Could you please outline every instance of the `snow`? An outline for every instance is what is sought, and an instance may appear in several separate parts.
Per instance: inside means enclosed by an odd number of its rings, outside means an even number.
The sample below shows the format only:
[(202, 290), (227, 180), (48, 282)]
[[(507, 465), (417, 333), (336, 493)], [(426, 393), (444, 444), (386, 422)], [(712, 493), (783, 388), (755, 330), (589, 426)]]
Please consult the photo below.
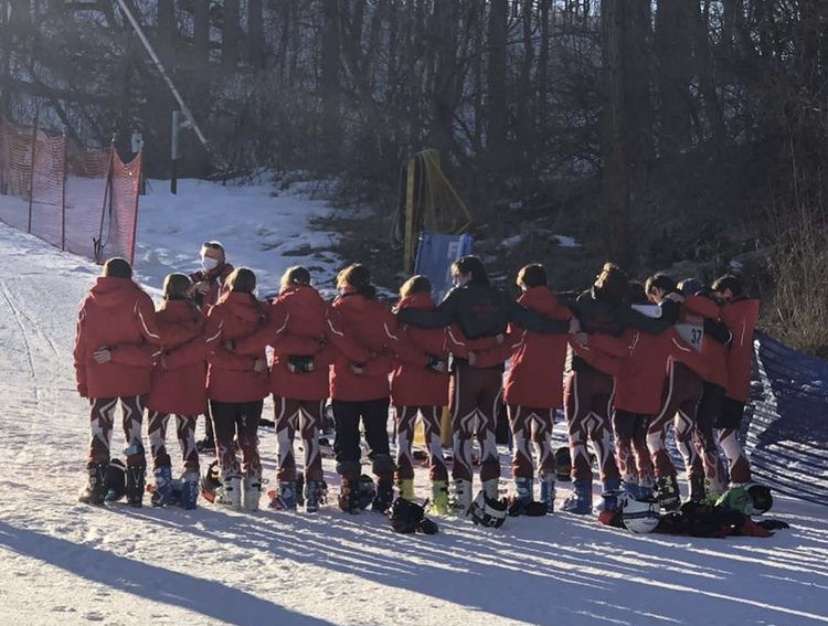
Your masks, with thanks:
[(135, 261), (136, 271), (142, 282), (160, 288), (165, 275), (172, 272), (192, 272), (200, 269), (199, 249), (204, 241), (219, 240), (226, 248), (228, 261), (236, 266), (247, 266), (255, 270), (261, 295), (278, 291), (279, 279), (284, 270), (293, 265), (302, 264), (312, 271), (317, 285), (329, 285), (342, 261), (329, 250), (336, 243), (337, 235), (307, 229), (308, 220), (329, 216), (330, 207), (322, 201), (308, 199), (300, 185), (294, 191), (275, 196), (271, 185), (261, 183), (253, 185), (222, 185), (205, 181), (186, 179), (179, 181), (178, 196), (170, 195), (167, 181), (151, 181), (147, 195), (141, 198)]
[[(544, 229), (535, 230), (533, 235), (544, 237), (549, 237), (554, 240), (558, 247), (567, 248), (579, 248), (580, 245), (575, 238), (566, 235), (554, 234)], [(514, 249), (525, 241), (530, 234), (528, 233), (520, 233), (503, 239), (500, 243), (500, 247), (508, 249)]]
[(554, 236), (558, 239), (558, 246), (562, 247), (571, 248), (577, 248), (581, 246), (576, 240), (576, 239), (570, 236), (558, 234)]
[[(91, 263), (49, 247), (46, 243), (0, 224), (0, 425), (0, 481), (6, 496), (0, 499), (0, 622), (4, 624), (302, 624), (577, 624), (814, 624), (828, 622), (828, 509), (778, 496), (774, 515), (794, 525), (769, 539), (743, 538), (712, 540), (657, 535), (639, 536), (598, 525), (594, 520), (559, 514), (539, 519), (510, 518), (501, 530), (479, 529), (463, 519), (439, 520), (442, 533), (433, 537), (396, 535), (378, 514), (344, 515), (330, 504), (315, 516), (264, 511), (251, 515), (205, 506), (191, 513), (176, 509), (91, 508), (77, 503), (88, 436), (86, 403), (75, 395), (71, 355), (77, 306), (99, 269)], [(200, 240), (214, 237), (226, 241), (233, 262), (248, 264), (274, 285), (284, 265), (298, 259), (281, 253), (305, 241), (315, 246), (329, 236), (306, 231), (301, 217), (325, 213), (326, 206), (297, 197), (270, 198), (265, 187), (242, 189), (185, 181), (182, 195), (170, 202), (158, 188), (147, 200), (141, 219), (140, 276), (156, 288), (167, 271), (195, 269)], [(274, 480), (275, 436), (266, 429), (261, 434), (267, 479)], [(426, 470), (417, 468), (417, 494), (427, 495)], [(336, 493), (332, 460), (325, 459), (326, 478)], [(114, 450), (123, 447), (122, 434), (116, 429)], [(333, 261), (318, 272), (324, 278), (337, 261)], [(261, 249), (264, 242), (279, 244), (272, 250)]]

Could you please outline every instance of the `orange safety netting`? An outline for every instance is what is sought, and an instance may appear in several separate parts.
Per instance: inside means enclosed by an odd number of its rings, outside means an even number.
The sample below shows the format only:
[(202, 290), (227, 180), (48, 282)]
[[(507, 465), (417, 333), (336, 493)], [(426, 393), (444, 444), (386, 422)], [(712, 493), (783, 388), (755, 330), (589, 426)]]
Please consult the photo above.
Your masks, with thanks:
[(35, 235), (57, 247), (92, 259), (99, 263), (110, 257), (121, 256), (133, 262), (142, 158), (140, 154), (130, 163), (124, 164), (115, 149), (89, 150), (81, 148), (63, 136), (50, 136), (39, 129), (18, 127), (0, 119), (0, 221)]

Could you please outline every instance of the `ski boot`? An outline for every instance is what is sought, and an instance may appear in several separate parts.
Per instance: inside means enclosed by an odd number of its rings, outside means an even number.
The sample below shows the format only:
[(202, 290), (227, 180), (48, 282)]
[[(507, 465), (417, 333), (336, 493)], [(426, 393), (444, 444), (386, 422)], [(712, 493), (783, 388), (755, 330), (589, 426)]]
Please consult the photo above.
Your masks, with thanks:
[(540, 502), (546, 505), (547, 513), (550, 514), (554, 512), (556, 490), (555, 488), (556, 478), (555, 474), (550, 473), (543, 476), (540, 482)]
[(245, 476), (242, 484), (243, 490), (243, 506), (245, 510), (253, 512), (258, 511), (262, 490), (261, 477), (256, 473), (252, 473)]
[(307, 513), (314, 513), (318, 511), (320, 504), (324, 502), (324, 494), (326, 490), (323, 486), (325, 481), (308, 480), (305, 485), (305, 509)]
[(646, 476), (639, 478), (638, 485), (639, 499), (646, 500), (654, 499), (655, 478), (651, 476)]
[(214, 439), (206, 437), (196, 442), (196, 448), (199, 453), (212, 456), (216, 456), (216, 445)]
[(371, 504), (372, 510), (376, 512), (385, 513), (391, 506), (394, 500), (393, 485), (393, 479), (392, 475), (379, 476), (376, 485), (376, 492)]
[(126, 473), (126, 491), (127, 501), (129, 505), (138, 508), (142, 506), (145, 487), (146, 465), (128, 465)]
[(432, 492), (430, 512), (437, 515), (447, 515), (449, 511), (449, 502), (447, 481), (443, 480), (436, 480), (432, 482)]
[(217, 492), (216, 503), (227, 506), (237, 510), (242, 509), (241, 476), (233, 474), (223, 475), (221, 487)]
[(680, 494), (676, 476), (668, 475), (659, 477), (656, 484), (657, 494), (657, 499), (661, 508), (666, 511), (670, 512), (678, 510), (680, 506)]
[(180, 502), (180, 506), (186, 510), (191, 510), (196, 509), (199, 492), (199, 469), (191, 469), (184, 472), (181, 477), (180, 481), (181, 487)]
[(104, 504), (106, 493), (107, 495), (106, 479), (108, 463), (97, 463), (88, 467), (88, 481), (86, 486), (81, 493), (79, 497), (79, 502), (92, 505), (100, 505)]
[(569, 497), (564, 502), (562, 506), (563, 511), (579, 515), (586, 515), (592, 513), (592, 484), (590, 480), (585, 480), (582, 479), (573, 481), (573, 490)]
[(691, 476), (689, 480), (689, 501), (697, 503), (702, 503), (705, 499), (705, 480), (703, 476)]
[(400, 479), (398, 481), (399, 497), (409, 501), (414, 501), (415, 497), (414, 488), (414, 483), (413, 479)]
[(169, 504), (173, 496), (173, 488), (171, 470), (170, 466), (164, 466), (157, 468), (154, 472), (155, 484), (151, 499), (152, 506), (160, 507)]
[(602, 495), (602, 501), (598, 508), (601, 512), (605, 511), (610, 512), (616, 511), (618, 507), (619, 497), (621, 493), (621, 481), (617, 478), (604, 480)]
[(354, 514), (359, 513), (360, 509), (357, 503), (357, 491), (359, 487), (359, 481), (343, 476), (341, 477), (340, 490), (338, 496), (338, 505), (343, 512)]
[(621, 489), (629, 496), (634, 499), (640, 499), (641, 495), (641, 488), (638, 482), (631, 479), (627, 480), (623, 480), (621, 484)]
[(534, 481), (532, 478), (518, 477), (514, 479), (515, 485), (515, 495), (512, 500), (510, 512), (513, 516), (523, 514), (528, 506), (533, 502), (533, 485)]
[(455, 479), (453, 482), (453, 501), (450, 506), (455, 510), (459, 516), (463, 517), (468, 515), (472, 504), (472, 485), (471, 481), (462, 479)]
[(111, 460), (107, 468), (105, 485), (106, 493), (104, 500), (105, 503), (111, 503), (119, 501), (126, 495), (126, 467), (120, 459), (116, 458)]
[(269, 504), (269, 508), (282, 511), (296, 511), (297, 507), (296, 486), (296, 481), (280, 481), (278, 491), (273, 494)]
[(499, 487), (499, 479), (495, 478), (484, 481), (483, 480), (482, 489), (486, 497), (495, 500), (500, 500)]
[(296, 471), (296, 486), (295, 484), (296, 501), (297, 507), (301, 507), (305, 506), (305, 477), (303, 471)]
[(201, 494), (204, 499), (211, 503), (215, 502), (222, 485), (220, 474), (220, 470), (217, 461), (213, 461), (209, 466), (205, 474), (201, 479), (200, 484)]

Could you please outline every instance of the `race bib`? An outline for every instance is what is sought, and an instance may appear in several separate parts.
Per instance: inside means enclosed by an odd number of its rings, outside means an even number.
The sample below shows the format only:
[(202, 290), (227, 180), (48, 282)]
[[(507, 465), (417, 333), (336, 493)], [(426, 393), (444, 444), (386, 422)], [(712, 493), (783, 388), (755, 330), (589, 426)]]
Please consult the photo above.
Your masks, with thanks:
[(680, 323), (675, 325), (675, 328), (681, 339), (693, 347), (697, 352), (701, 352), (704, 335), (703, 324)]

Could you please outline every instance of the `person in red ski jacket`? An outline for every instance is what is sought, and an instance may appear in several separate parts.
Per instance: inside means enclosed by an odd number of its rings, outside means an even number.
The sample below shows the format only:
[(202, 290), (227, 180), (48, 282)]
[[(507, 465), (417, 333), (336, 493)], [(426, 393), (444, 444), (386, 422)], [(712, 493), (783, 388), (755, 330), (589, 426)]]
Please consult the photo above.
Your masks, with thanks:
[[(398, 356), (391, 377), (391, 400), (395, 409), (397, 438), (397, 481), (401, 497), (414, 501), (414, 471), (412, 455), (412, 446), (417, 415), (422, 417), (428, 454), (432, 487), (432, 506), (435, 512), (442, 514), (448, 513), (448, 474), (443, 453), (440, 428), (443, 408), (448, 404), (449, 388), (447, 337), (445, 329), (422, 329), (405, 325), (400, 330), (410, 343), (418, 349), (414, 359), (409, 359), (405, 353)], [(430, 281), (425, 276), (417, 275), (407, 280), (400, 289), (400, 300), (394, 311), (407, 309), (434, 310), (434, 303), (431, 295), (432, 287)], [(422, 366), (424, 358), (428, 365)]]
[[(551, 440), (555, 411), (563, 408), (563, 374), (567, 352), (568, 336), (563, 334), (544, 334), (529, 332), (513, 325), (510, 329), (509, 343), (513, 346), (511, 367), (506, 374), (504, 389), (504, 400), (507, 406), (514, 447), (512, 465), (518, 503), (524, 506), (533, 500), (534, 464), (530, 446), (533, 441), (538, 449), (538, 473), (540, 480), (540, 501), (546, 505), (548, 513), (553, 511), (555, 494), (555, 459)], [(516, 282), (522, 293), (518, 300), (519, 305), (548, 318), (567, 321), (572, 317), (571, 311), (559, 303), (556, 297), (548, 287), (546, 271), (542, 265), (532, 264), (522, 268), (517, 276)]]
[[(378, 301), (368, 268), (360, 264), (354, 264), (342, 270), (337, 277), (338, 295), (330, 307), (328, 321), (328, 337), (337, 349), (330, 375), (330, 392), (336, 426), (334, 449), (341, 484), (338, 502), (344, 512), (358, 511), (360, 496), (358, 485), (361, 473), (360, 419), (363, 425), (372, 461), (372, 470), (377, 478), (376, 494), (372, 504), (373, 510), (386, 511), (392, 503), (395, 465), (390, 455), (387, 427), (390, 398), (389, 375), (393, 369), (394, 355), (401, 340), (394, 316), (385, 305)], [(427, 367), (428, 359), (423, 355), (420, 366)]]
[(110, 459), (110, 447), (115, 411), (120, 402), (123, 415), (123, 424), (127, 445), (127, 499), (132, 506), (142, 506), (146, 464), (141, 431), (146, 395), (150, 392), (153, 362), (165, 343), (192, 338), (187, 332), (162, 333), (158, 328), (152, 299), (132, 280), (132, 267), (123, 258), (111, 258), (104, 265), (102, 274), (83, 302), (78, 317), (74, 359), (78, 393), (91, 402), (91, 440), (87, 465), (88, 483), (79, 500), (86, 503), (102, 504), (106, 495), (105, 476)]
[(195, 508), (200, 474), (199, 457), (195, 439), (196, 417), (207, 412), (206, 378), (208, 357), (211, 347), (202, 337), (206, 319), (190, 297), (192, 282), (185, 274), (170, 274), (164, 280), (164, 301), (156, 315), (161, 331), (183, 329), (195, 337), (188, 341), (169, 344), (153, 370), (151, 390), (147, 402), (149, 410), (148, 433), (154, 466), (155, 482), (153, 504), (161, 506), (168, 503), (173, 495), (171, 459), (166, 447), (166, 432), (171, 415), (175, 415), (176, 433), (184, 464), (182, 479), (184, 497), (182, 503), (187, 508)]
[[(268, 318), (266, 306), (255, 297), (256, 276), (249, 268), (237, 268), (228, 278), (229, 289), (210, 310), (207, 320), (206, 341), (217, 343), (210, 356), (207, 379), (207, 392), (210, 413), (216, 438), (216, 451), (221, 474), (221, 489), (218, 502), (235, 508), (258, 509), (261, 490), (261, 462), (258, 447), (258, 426), (263, 406), (263, 399), (270, 393), (265, 349), (252, 356), (236, 354), (227, 349), (226, 342), (236, 342), (254, 334), (266, 326)], [(242, 465), (237, 459), (234, 443), (235, 436), (242, 454)]]
[[(720, 321), (718, 305), (710, 299), (700, 294), (681, 294), (674, 280), (665, 274), (657, 274), (647, 279), (645, 288), (648, 299), (659, 306), (662, 319), (675, 325), (681, 337), (701, 355), (701, 359), (672, 359), (662, 408), (651, 422), (648, 431), (648, 447), (654, 459), (659, 501), (665, 510), (675, 510), (681, 503), (675, 468), (664, 448), (667, 428), (674, 422), (676, 443), (685, 463), (690, 485), (690, 500), (698, 501), (704, 500), (708, 481), (711, 492), (719, 492), (718, 450), (712, 432), (712, 420), (720, 395), (717, 381), (721, 381), (722, 367), (719, 356), (720, 346), (728, 341), (729, 333)], [(702, 452), (700, 457), (697, 451), (697, 446)]]
[(553, 334), (567, 334), (570, 323), (544, 317), (526, 309), (491, 284), (484, 266), (477, 256), (464, 256), (453, 263), (451, 270), (455, 286), (434, 310), (402, 309), (396, 314), (401, 323), (422, 328), (448, 328), (449, 339), (455, 335), (453, 328), (459, 329), (460, 335), (449, 350), (452, 354), (450, 387), (454, 459), (452, 471), (455, 505), (464, 516), (471, 511), (473, 470), (472, 451), (472, 438), (476, 437), (480, 446), (480, 477), (484, 500), (498, 500), (498, 480), (501, 468), (496, 443), (499, 398), (502, 390), (504, 362), (509, 356), (506, 352), (490, 363), (472, 362), (460, 354), (459, 349), (472, 349), (467, 341), (493, 341), (506, 333), (510, 322), (532, 331)]
[[(191, 295), (194, 301), (206, 317), (210, 308), (218, 302), (220, 296), (228, 291), (227, 279), (234, 269), (232, 265), (227, 262), (225, 249), (219, 241), (207, 241), (202, 244), (200, 251), (202, 269), (188, 275), (192, 282)], [(208, 452), (215, 449), (215, 443), (212, 422), (209, 418), (205, 418), (205, 438), (197, 443), (198, 450), (202, 452)]]
[(718, 418), (714, 425), (718, 430), (719, 442), (729, 465), (730, 481), (734, 484), (743, 484), (751, 481), (750, 465), (738, 438), (749, 392), (753, 355), (753, 334), (758, 320), (760, 305), (760, 300), (745, 296), (741, 280), (736, 276), (729, 274), (718, 278), (712, 285), (712, 292), (722, 305), (722, 318), (733, 336), (727, 355), (727, 383), (726, 392)]
[[(628, 353), (615, 377), (615, 394), (613, 400), (613, 426), (616, 448), (616, 458), (625, 491), (634, 497), (651, 497), (655, 484), (655, 477), (653, 459), (647, 444), (647, 436), (650, 423), (661, 410), (667, 378), (673, 361), (688, 363), (699, 369), (703, 363), (702, 355), (681, 339), (674, 326), (658, 334), (645, 333), (634, 329), (627, 329), (623, 337)], [(663, 465), (665, 456), (669, 459), (665, 444), (666, 428), (657, 432), (660, 437), (653, 449), (657, 463)], [(643, 285), (634, 281), (630, 286), (630, 301), (634, 304), (648, 304)]]
[(628, 300), (629, 281), (626, 272), (614, 263), (605, 263), (590, 289), (580, 294), (570, 306), (576, 316), (580, 332), (573, 333), (570, 343), (573, 355), (564, 386), (564, 406), (569, 432), (569, 442), (572, 466), (573, 490), (561, 506), (564, 511), (581, 515), (592, 514), (592, 464), (586, 446), (590, 441), (596, 456), (601, 480), (603, 484), (603, 508), (612, 511), (617, 505), (617, 497), (620, 487), (620, 476), (613, 451), (611, 410), (614, 391), (614, 377), (618, 375), (623, 358), (627, 355), (627, 347), (621, 336), (628, 327), (651, 333), (661, 332), (668, 326), (663, 321), (647, 318), (630, 308)]
[(273, 350), (273, 360), (270, 370), (270, 390), (273, 394), (278, 452), (277, 472), (278, 488), (271, 500), (269, 507), (280, 510), (295, 510), (298, 498), (296, 464), (293, 450), (295, 434), (298, 430), (303, 441), (305, 480), (305, 504), (307, 513), (317, 511), (324, 487), (319, 437), (325, 402), (329, 392), (329, 365), (332, 360), (333, 348), (327, 341), (327, 305), (312, 285), (310, 272), (302, 266), (289, 267), (282, 277), (280, 292), (271, 304), (269, 325), (250, 337), (237, 341), (233, 347), (235, 354), (258, 355), (268, 344)]

